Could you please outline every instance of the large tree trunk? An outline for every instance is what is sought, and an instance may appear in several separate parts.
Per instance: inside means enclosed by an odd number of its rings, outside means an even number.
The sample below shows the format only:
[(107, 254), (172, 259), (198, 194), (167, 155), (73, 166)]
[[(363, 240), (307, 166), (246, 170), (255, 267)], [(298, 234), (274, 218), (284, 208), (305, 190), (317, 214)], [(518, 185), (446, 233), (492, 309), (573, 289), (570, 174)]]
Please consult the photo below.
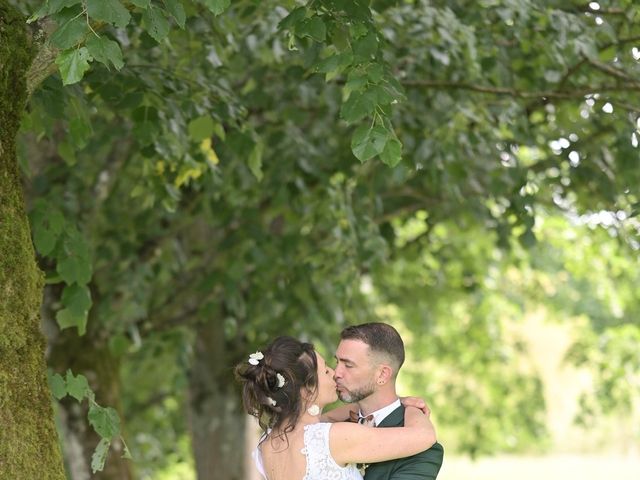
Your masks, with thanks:
[(194, 361), (190, 375), (189, 400), (189, 416), (192, 444), (198, 480), (244, 480), (245, 425), (247, 416), (243, 413), (240, 398), (234, 386), (233, 372), (229, 365), (234, 357), (224, 339), (224, 330), (219, 323), (212, 321), (197, 328), (194, 352)]
[[(120, 388), (119, 361), (112, 354), (105, 342), (98, 340), (99, 336), (90, 330), (84, 337), (79, 337), (75, 331), (68, 330), (61, 332), (53, 342), (48, 364), (57, 372), (62, 373), (69, 368), (75, 373), (81, 373), (86, 376), (96, 396), (96, 402), (103, 406), (109, 406), (116, 409), (122, 419), (122, 410), (120, 406)], [(67, 397), (61, 401), (60, 416), (64, 440), (64, 456), (70, 480), (130, 480), (134, 478), (130, 461), (122, 458), (123, 446), (119, 439), (114, 439), (107, 457), (104, 470), (91, 475), (91, 456), (100, 439), (87, 421), (88, 405), (85, 400), (81, 405), (73, 398)]]
[(27, 96), (25, 76), (34, 55), (27, 36), (25, 21), (6, 0), (0, 0), (0, 471), (2, 478), (23, 479), (65, 480), (65, 474), (53, 416), (52, 400), (47, 383), (44, 357), (45, 343), (40, 329), (39, 314), (43, 283), (42, 275), (36, 264), (16, 158), (15, 139)]

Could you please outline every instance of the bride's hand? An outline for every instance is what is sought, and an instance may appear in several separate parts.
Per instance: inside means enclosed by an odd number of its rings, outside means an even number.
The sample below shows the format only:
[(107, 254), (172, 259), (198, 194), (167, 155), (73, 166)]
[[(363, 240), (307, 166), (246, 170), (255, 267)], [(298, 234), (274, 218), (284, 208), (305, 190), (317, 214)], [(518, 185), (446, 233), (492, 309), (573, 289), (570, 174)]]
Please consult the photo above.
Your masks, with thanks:
[(414, 407), (420, 409), (428, 417), (430, 416), (431, 410), (423, 399), (419, 397), (409, 396), (411, 397), (400, 397), (401, 402), (404, 407)]
[(428, 432), (433, 435), (434, 441), (435, 443), (435, 429), (430, 419), (428, 414), (425, 414), (423, 410), (416, 407), (405, 407), (405, 413), (404, 411), (405, 419), (405, 427), (415, 427), (426, 430)]

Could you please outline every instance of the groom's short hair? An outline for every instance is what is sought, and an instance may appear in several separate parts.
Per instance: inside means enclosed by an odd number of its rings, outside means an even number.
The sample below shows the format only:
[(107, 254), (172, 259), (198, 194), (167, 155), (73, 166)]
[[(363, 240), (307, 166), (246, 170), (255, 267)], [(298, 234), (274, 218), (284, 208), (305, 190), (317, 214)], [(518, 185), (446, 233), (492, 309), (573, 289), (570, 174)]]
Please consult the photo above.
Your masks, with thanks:
[(346, 327), (341, 333), (341, 340), (360, 340), (369, 346), (373, 354), (381, 354), (386, 357), (391, 364), (395, 376), (403, 364), (405, 359), (404, 342), (395, 328), (385, 323), (377, 322), (372, 322), (359, 325)]

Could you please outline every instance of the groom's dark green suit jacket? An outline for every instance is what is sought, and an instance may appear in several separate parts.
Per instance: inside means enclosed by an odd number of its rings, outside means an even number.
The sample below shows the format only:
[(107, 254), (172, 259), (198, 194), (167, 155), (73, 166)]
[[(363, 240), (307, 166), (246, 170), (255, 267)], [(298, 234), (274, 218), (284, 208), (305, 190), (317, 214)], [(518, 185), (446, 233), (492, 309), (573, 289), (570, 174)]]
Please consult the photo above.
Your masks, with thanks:
[[(365, 471), (365, 480), (435, 480), (443, 461), (443, 448), (441, 444), (435, 443), (432, 447), (427, 450), (410, 457), (370, 464)], [(395, 410), (384, 419), (377, 428), (404, 426), (404, 407), (402, 406)]]

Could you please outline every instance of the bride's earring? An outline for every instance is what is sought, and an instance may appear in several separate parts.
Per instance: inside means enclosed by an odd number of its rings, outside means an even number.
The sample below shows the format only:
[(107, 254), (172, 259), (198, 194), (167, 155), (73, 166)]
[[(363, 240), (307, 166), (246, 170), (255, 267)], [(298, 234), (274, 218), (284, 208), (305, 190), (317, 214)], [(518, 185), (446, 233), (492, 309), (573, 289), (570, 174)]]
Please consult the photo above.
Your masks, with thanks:
[(315, 416), (319, 415), (320, 411), (320, 407), (316, 404), (312, 404), (307, 410), (307, 411), (310, 415)]

